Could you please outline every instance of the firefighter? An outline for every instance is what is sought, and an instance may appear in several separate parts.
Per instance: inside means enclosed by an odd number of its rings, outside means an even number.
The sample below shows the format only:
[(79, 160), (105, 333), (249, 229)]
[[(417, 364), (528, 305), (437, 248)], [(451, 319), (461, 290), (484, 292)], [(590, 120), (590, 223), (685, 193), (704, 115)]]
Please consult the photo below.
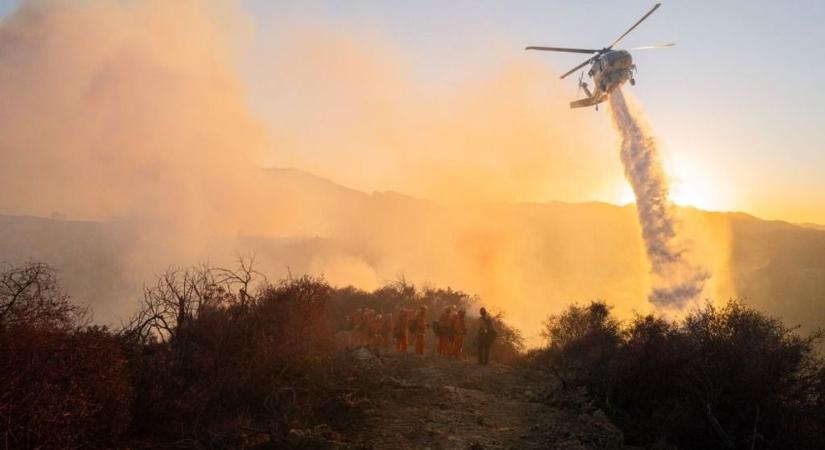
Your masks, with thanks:
[(409, 309), (402, 307), (399, 311), (394, 331), (394, 335), (396, 342), (396, 350), (400, 353), (406, 353), (408, 344), (408, 332), (410, 325), (410, 318), (411, 312)]
[(411, 330), (415, 335), (415, 353), (422, 356), (424, 352), (424, 340), (426, 331), (429, 326), (427, 320), (427, 309), (426, 305), (422, 305), (413, 319), (411, 325)]
[(372, 329), (373, 323), (375, 316), (375, 311), (370, 308), (365, 308), (362, 315), (361, 325), (360, 329), (361, 341), (361, 345), (365, 347), (370, 347), (372, 339)]
[(390, 343), (394, 328), (395, 328), (395, 319), (392, 313), (388, 313), (385, 318), (382, 330), (382, 347), (389, 348), (391, 344)]
[(467, 333), (465, 319), (466, 312), (464, 309), (460, 309), (454, 317), (452, 326), (453, 334), (453, 340), (452, 357), (459, 360), (463, 359), (463, 349), (464, 337)]
[(438, 341), (437, 348), (437, 354), (442, 357), (450, 357), (450, 349), (452, 341), (452, 325), (451, 321), (452, 315), (452, 306), (446, 306), (438, 320), (434, 329), (436, 333)]
[(478, 363), (482, 365), (487, 365), (489, 362), (489, 356), (490, 348), (497, 335), (497, 333), (493, 325), (493, 320), (484, 307), (480, 308), (480, 324), (477, 338), (478, 350)]
[(374, 350), (377, 353), (383, 342), (382, 335), (383, 330), (384, 326), (384, 322), (382, 314), (377, 313), (373, 318), (370, 324), (369, 334), (370, 340), (370, 348)]

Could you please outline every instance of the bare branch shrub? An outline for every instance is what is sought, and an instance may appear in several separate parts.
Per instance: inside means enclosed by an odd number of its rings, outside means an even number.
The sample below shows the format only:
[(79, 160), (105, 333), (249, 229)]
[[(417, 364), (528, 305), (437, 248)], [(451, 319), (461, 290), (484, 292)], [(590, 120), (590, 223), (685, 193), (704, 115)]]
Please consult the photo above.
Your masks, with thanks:
[(71, 303), (68, 296), (59, 287), (55, 270), (45, 263), (29, 262), (21, 266), (13, 266), (0, 262), (0, 329), (5, 329), (23, 326), (27, 327), (48, 328), (68, 330), (85, 324), (88, 317), (85, 309)]

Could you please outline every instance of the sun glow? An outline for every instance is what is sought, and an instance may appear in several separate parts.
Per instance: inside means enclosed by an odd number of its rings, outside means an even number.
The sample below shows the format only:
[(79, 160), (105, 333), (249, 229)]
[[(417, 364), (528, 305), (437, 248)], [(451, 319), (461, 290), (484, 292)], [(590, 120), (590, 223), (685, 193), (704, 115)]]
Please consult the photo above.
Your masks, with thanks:
[(682, 206), (690, 206), (706, 210), (717, 210), (718, 206), (715, 205), (715, 200), (712, 193), (706, 185), (685, 180), (682, 180), (677, 183), (674, 183), (671, 189), (670, 198), (673, 203)]
[(670, 175), (670, 198), (673, 203), (682, 206), (690, 206), (705, 210), (724, 210), (729, 206), (728, 193), (713, 181), (715, 177), (709, 165), (703, 164), (688, 157), (686, 152), (682, 151), (671, 154), (671, 163), (667, 170)]
[[(713, 181), (713, 175), (699, 165), (692, 162), (683, 157), (677, 157), (668, 165), (667, 170), (670, 179), (669, 192), (670, 201), (677, 205), (694, 207), (705, 210), (716, 211), (729, 209), (731, 204), (728, 191)], [(635, 195), (629, 183), (623, 182), (613, 201), (619, 205), (635, 204)]]
[(617, 203), (622, 206), (635, 203), (635, 195), (632, 188), (629, 183), (625, 182), (622, 186), (621, 191), (618, 196)]
[[(673, 182), (670, 188), (670, 198), (671, 202), (680, 206), (689, 206), (705, 210), (716, 210), (720, 209), (718, 199), (714, 198), (714, 192), (708, 185), (683, 179), (680, 179)], [(622, 206), (635, 203), (635, 196), (630, 184), (625, 184), (617, 197), (617, 203)]]

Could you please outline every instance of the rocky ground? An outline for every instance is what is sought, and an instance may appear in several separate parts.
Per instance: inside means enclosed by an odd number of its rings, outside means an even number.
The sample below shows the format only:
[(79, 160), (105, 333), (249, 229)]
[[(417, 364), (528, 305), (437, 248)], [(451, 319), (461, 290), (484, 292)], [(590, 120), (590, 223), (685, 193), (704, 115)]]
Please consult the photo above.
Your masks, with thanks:
[(546, 373), (497, 364), (482, 366), (473, 363), (441, 359), (430, 356), (400, 355), (389, 354), (375, 357), (364, 350), (356, 350), (351, 357), (372, 373), (377, 375), (361, 408), (361, 418), (345, 431), (346, 440), (358, 448), (381, 449), (629, 449), (623, 443), (623, 436), (603, 412), (593, 406), (584, 393), (561, 389)]

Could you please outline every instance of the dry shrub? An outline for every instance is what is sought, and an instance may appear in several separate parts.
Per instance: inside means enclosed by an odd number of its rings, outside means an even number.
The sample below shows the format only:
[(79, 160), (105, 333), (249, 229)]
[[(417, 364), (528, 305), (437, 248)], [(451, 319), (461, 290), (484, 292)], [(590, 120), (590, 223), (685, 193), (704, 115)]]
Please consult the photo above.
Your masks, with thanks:
[(334, 343), (334, 330), (329, 312), (332, 288), (322, 280), (306, 276), (283, 281), (277, 285), (269, 286), (261, 292), (254, 309), (255, 324), (263, 334), (258, 337), (264, 341), (259, 343), (263, 350), (270, 352), (277, 358), (307, 357), (330, 352)]
[(587, 385), (599, 395), (604, 395), (607, 390), (603, 374), (607, 371), (621, 340), (620, 324), (611, 314), (611, 309), (604, 301), (594, 301), (585, 306), (573, 304), (563, 313), (551, 316), (545, 321), (542, 336), (548, 340), (549, 346), (542, 359), (546, 365), (553, 368), (556, 375), (566, 385), (570, 378)]
[(60, 289), (56, 271), (47, 264), (38, 262), (28, 262), (20, 266), (14, 266), (0, 262), (0, 331), (18, 328), (35, 329), (44, 329), (70, 331), (78, 328), (86, 322), (87, 316), (85, 309), (70, 302), (69, 296)]
[[(230, 270), (203, 265), (168, 269), (146, 288), (138, 311), (117, 332), (85, 326), (83, 310), (74, 306), (58, 286), (54, 271), (39, 263), (7, 268), (0, 276), (0, 407), (0, 426), (10, 447), (79, 448), (144, 447), (205, 448), (285, 447), (290, 430), (298, 430), (320, 443), (341, 438), (331, 427), (351, 427), (378, 372), (348, 359), (347, 353), (335, 352), (335, 333), (347, 311), (367, 305), (382, 310), (426, 304), (430, 309), (433, 321), (444, 306), (471, 307), (476, 299), (452, 289), (418, 289), (401, 281), (369, 294), (352, 288), (334, 289), (322, 280), (310, 277), (290, 278), (274, 284), (262, 280), (251, 261), (241, 259), (238, 268)], [(497, 351), (504, 358), (516, 357), (522, 347), (519, 332), (507, 326), (499, 316)], [(470, 315), (467, 326), (471, 331), (476, 324)]]
[[(249, 446), (261, 439), (271, 442), (282, 441), (291, 427), (313, 421), (315, 411), (327, 398), (313, 394), (324, 384), (315, 385), (308, 379), (330, 355), (335, 337), (328, 312), (331, 289), (323, 280), (307, 277), (291, 278), (275, 284), (260, 283), (255, 294), (250, 294), (253, 280), (222, 269), (198, 266), (188, 269), (173, 269), (158, 277), (159, 283), (146, 291), (143, 308), (120, 334), (132, 340), (130, 362), (138, 396), (134, 415), (139, 439), (164, 444), (184, 440), (188, 445), (220, 448)], [(230, 282), (245, 279), (244, 283)]]
[(548, 348), (536, 354), (536, 361), (541, 361), (557, 370), (574, 368), (568, 381), (585, 385), (593, 392), (604, 396), (603, 406), (623, 429), (629, 443), (647, 445), (664, 440), (681, 448), (816, 449), (825, 447), (825, 363), (815, 352), (821, 332), (803, 338), (777, 319), (765, 315), (738, 301), (731, 301), (721, 308), (708, 304), (691, 312), (682, 320), (674, 323), (655, 316), (639, 316), (623, 327), (610, 316), (603, 303), (595, 301), (588, 309), (575, 306), (547, 321)]
[(26, 448), (67, 448), (110, 447), (129, 431), (131, 405), (133, 393), (126, 368), (126, 360), (118, 340), (104, 328), (84, 327), (86, 317), (84, 309), (72, 304), (67, 296), (59, 287), (55, 270), (45, 264), (32, 262), (19, 266), (3, 265), (0, 271), (0, 406), (0, 431), (6, 446)]

